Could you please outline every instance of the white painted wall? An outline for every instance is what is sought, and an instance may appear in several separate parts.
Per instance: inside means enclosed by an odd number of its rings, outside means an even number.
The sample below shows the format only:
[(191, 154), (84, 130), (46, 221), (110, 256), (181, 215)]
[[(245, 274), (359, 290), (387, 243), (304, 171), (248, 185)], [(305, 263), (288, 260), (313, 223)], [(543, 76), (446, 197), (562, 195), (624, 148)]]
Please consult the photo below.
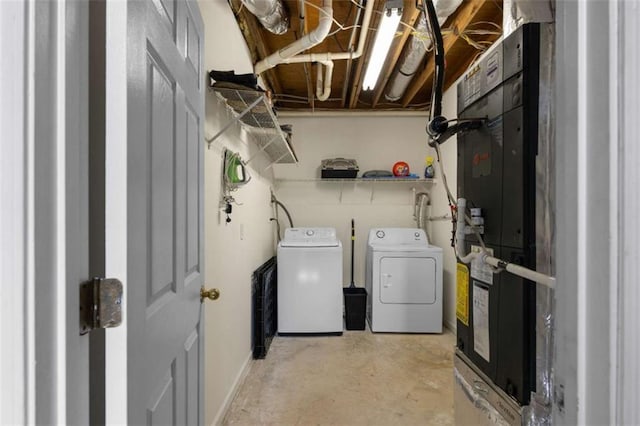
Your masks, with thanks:
[[(251, 359), (251, 272), (274, 254), (274, 224), (268, 220), (273, 215), (270, 200), (270, 169), (262, 176), (258, 173), (266, 167), (265, 158), (261, 156), (252, 161), (249, 168), (252, 179), (250, 183), (233, 194), (239, 205), (233, 205), (232, 222), (226, 225), (224, 214), (219, 207), (221, 187), (222, 148), (226, 147), (241, 154), (242, 158), (249, 158), (253, 148), (238, 126), (233, 126), (205, 151), (205, 286), (219, 288), (222, 294), (219, 300), (205, 303), (205, 424), (215, 424), (219, 422), (235, 392)], [(227, 3), (219, 0), (199, 1), (205, 25), (205, 70), (233, 70), (237, 73), (253, 72), (247, 48)], [(231, 117), (224, 105), (212, 94), (208, 94), (206, 106), (207, 120), (205, 124), (205, 137), (212, 137)]]
[[(448, 220), (431, 222), (430, 234), (434, 244), (444, 248), (443, 263), (444, 321), (447, 328), (456, 331), (456, 256), (451, 244), (451, 232), (452, 228), (450, 219)], [(454, 136), (441, 146), (442, 164), (436, 163), (436, 178), (438, 183), (434, 186), (431, 199), (432, 205), (431, 210), (432, 216), (451, 215), (444, 186), (442, 182), (442, 167), (444, 167), (449, 188), (455, 198), (457, 193), (457, 137)], [(442, 111), (444, 116), (449, 118), (457, 117), (457, 98), (456, 83), (450, 89), (443, 94)], [(431, 155), (436, 158), (435, 151), (431, 150)]]

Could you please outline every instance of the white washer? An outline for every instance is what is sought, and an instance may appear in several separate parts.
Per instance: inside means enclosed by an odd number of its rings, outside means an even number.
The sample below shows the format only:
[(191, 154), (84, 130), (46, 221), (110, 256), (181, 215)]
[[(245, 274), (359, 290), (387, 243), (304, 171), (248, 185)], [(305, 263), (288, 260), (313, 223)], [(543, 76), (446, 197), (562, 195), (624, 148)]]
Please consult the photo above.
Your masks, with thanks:
[(343, 296), (342, 292), (343, 282), (343, 255), (341, 242), (337, 239), (335, 228), (287, 228), (283, 240), (279, 243), (277, 251), (278, 273), (278, 334), (316, 333), (321, 334), (343, 334)]
[(442, 249), (428, 244), (425, 231), (415, 228), (380, 228), (370, 230), (368, 242), (365, 285), (369, 295), (367, 303), (367, 318), (372, 332), (437, 333), (442, 333), (443, 312), (442, 303)]

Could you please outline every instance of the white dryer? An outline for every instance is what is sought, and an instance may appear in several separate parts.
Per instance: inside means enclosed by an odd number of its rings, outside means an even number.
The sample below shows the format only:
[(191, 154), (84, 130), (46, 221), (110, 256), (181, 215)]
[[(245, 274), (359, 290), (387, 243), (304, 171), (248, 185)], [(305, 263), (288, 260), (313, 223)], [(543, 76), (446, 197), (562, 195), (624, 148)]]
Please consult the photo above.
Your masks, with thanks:
[(343, 282), (343, 254), (341, 242), (337, 238), (335, 228), (287, 228), (283, 240), (279, 243), (277, 251), (278, 297), (278, 334), (343, 334), (343, 296), (342, 292)]
[(367, 303), (367, 318), (372, 332), (436, 333), (441, 333), (443, 320), (442, 292), (442, 248), (430, 245), (423, 230), (415, 228), (380, 228), (370, 230), (368, 241), (365, 284), (369, 297)]

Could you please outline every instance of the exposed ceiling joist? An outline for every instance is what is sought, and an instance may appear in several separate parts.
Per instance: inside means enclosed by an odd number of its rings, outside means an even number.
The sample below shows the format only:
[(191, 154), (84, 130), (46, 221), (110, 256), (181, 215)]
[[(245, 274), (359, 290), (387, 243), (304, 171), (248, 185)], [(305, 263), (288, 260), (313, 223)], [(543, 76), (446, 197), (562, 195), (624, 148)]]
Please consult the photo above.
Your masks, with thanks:
[[(458, 40), (460, 36), (474, 20), (477, 14), (482, 10), (485, 0), (468, 0), (463, 2), (455, 15), (453, 24), (458, 30), (453, 33), (448, 34), (444, 40), (444, 49), (446, 54)], [(434, 58), (430, 56), (425, 70), (416, 77), (414, 79), (409, 86), (402, 100), (402, 106), (407, 107), (427, 81), (432, 80), (435, 67), (434, 62)]]
[[(318, 101), (316, 97), (317, 65), (310, 63), (281, 64), (262, 73), (263, 81), (275, 94), (275, 102), (280, 110), (386, 110), (427, 109), (433, 73), (432, 55), (427, 55), (426, 65), (414, 75), (406, 93), (399, 101), (385, 101), (384, 94), (402, 57), (405, 46), (410, 40), (412, 29), (405, 26), (399, 29), (384, 65), (376, 89), (369, 91), (362, 91), (362, 83), (386, 0), (369, 0), (365, 3), (360, 0), (333, 0), (333, 18), (335, 22), (330, 31), (330, 36), (306, 53), (350, 52), (352, 43), (357, 44), (360, 36), (356, 20), (359, 5), (370, 3), (374, 9), (363, 55), (357, 59), (336, 60), (331, 83), (331, 97), (325, 101)], [(499, 37), (502, 20), (502, 0), (464, 0), (461, 6), (449, 19), (444, 30), (447, 68), (445, 87), (451, 84), (483, 50)], [(256, 18), (241, 5), (241, 0), (229, 0), (250, 50), (254, 63), (289, 45), (316, 27), (325, 0), (281, 0), (290, 14), (290, 30), (285, 34), (277, 35), (265, 30)], [(414, 27), (420, 16), (415, 0), (404, 0), (403, 22)], [(300, 19), (303, 5), (305, 20)]]

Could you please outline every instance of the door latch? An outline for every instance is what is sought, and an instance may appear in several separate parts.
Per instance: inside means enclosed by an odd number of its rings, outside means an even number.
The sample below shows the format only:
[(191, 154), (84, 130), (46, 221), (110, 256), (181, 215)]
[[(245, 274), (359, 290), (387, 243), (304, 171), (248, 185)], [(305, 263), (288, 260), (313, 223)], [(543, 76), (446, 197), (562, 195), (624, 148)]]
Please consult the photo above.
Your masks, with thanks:
[(81, 285), (80, 290), (80, 335), (84, 335), (97, 328), (111, 328), (119, 326), (122, 321), (122, 307), (123, 287), (121, 282), (117, 279), (95, 278), (94, 279)]

